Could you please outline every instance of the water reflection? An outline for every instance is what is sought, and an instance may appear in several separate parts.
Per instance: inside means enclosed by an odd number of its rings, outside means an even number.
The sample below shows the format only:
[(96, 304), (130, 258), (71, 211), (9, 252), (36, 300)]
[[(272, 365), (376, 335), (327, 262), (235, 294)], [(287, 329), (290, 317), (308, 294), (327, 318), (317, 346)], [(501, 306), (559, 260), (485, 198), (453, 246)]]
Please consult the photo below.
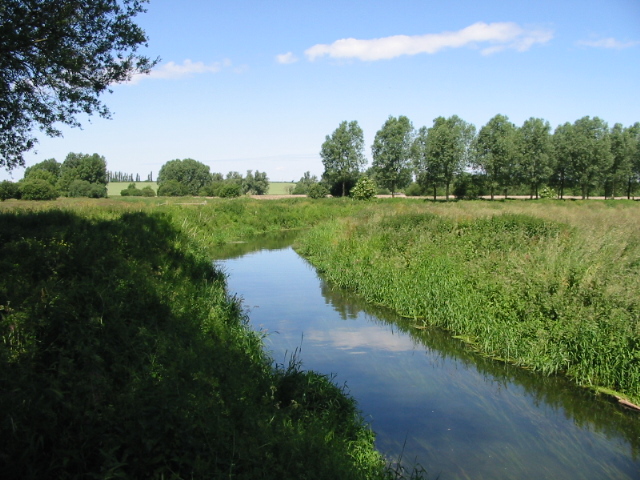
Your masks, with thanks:
[(478, 356), (444, 332), (437, 330), (417, 330), (407, 321), (326, 284), (309, 265), (290, 249), (277, 250), (284, 245), (270, 241), (269, 250), (222, 262), (228, 273), (230, 291), (244, 297), (253, 326), (269, 333), (266, 340), (276, 362), (300, 348), (304, 366), (327, 374), (337, 374), (337, 382), (346, 382), (378, 436), (378, 447), (394, 459), (403, 451), (405, 459), (415, 459), (435, 475), (440, 473), (442, 478), (586, 478), (639, 478), (640, 416), (573, 386), (562, 378), (537, 376), (528, 371)]

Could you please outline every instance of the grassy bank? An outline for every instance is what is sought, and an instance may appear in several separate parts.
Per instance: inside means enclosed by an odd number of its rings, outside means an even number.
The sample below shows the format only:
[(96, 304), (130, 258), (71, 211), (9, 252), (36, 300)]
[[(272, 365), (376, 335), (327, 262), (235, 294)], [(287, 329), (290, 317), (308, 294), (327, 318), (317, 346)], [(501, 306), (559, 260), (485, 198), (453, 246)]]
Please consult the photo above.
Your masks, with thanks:
[[(249, 217), (262, 213), (264, 223), (283, 216), (281, 227), (302, 226), (300, 209), (247, 201), (198, 207), (175, 205), (159, 207), (152, 202), (75, 201), (43, 203), (5, 202), (0, 211), (0, 419), (0, 470), (3, 478), (320, 478), (392, 478), (373, 446), (373, 436), (358, 413), (354, 402), (324, 376), (302, 370), (294, 363), (275, 369), (263, 352), (260, 337), (249, 329), (238, 301), (227, 296), (223, 274), (212, 269), (205, 230), (213, 226), (233, 232), (224, 238), (248, 233), (245, 227), (232, 225), (234, 216)], [(267, 230), (266, 224), (254, 219), (250, 232)], [(322, 217), (319, 212), (304, 218)]]
[(404, 201), (377, 204), (350, 218), (338, 219), (318, 226), (302, 238), (299, 249), (332, 283), (353, 290), (370, 302), (391, 307), (403, 316), (415, 319), (417, 326), (428, 324), (441, 326), (464, 338), (480, 352), (547, 374), (561, 373), (571, 376), (578, 384), (616, 391), (638, 403), (640, 399), (640, 231), (640, 205), (632, 202), (501, 202), (421, 203)]

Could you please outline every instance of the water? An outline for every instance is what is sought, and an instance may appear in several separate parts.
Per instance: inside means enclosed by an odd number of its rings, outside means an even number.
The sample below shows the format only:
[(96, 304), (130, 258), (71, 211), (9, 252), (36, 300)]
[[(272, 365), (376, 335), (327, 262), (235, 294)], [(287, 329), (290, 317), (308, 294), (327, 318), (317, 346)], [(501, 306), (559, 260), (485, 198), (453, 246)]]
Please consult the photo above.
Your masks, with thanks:
[(472, 354), (460, 342), (437, 330), (417, 330), (410, 323), (388, 312), (368, 306), (346, 292), (333, 289), (316, 274), (315, 270), (289, 247), (291, 238), (284, 239), (258, 245), (236, 245), (233, 252), (219, 252), (226, 259), (217, 262), (228, 274), (229, 292), (242, 298), (254, 328), (267, 334), (265, 342), (275, 362), (286, 364), (294, 352), (302, 362), (304, 368), (335, 376), (335, 383), (344, 384), (357, 400), (364, 416), (377, 434), (377, 448), (391, 459), (399, 459), (410, 465), (418, 462), (434, 478), (438, 475), (443, 479), (640, 479), (640, 414), (624, 410), (614, 403), (573, 386), (560, 378), (544, 377)]

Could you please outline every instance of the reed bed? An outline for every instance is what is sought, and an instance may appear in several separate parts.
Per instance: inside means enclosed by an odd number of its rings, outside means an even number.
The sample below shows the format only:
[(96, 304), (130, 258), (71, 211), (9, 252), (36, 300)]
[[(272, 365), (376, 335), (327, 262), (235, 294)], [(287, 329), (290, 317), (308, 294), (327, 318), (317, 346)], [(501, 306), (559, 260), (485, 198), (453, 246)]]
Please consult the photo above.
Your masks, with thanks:
[(431, 203), (402, 201), (378, 203), (348, 218), (337, 219), (317, 226), (301, 238), (296, 249), (316, 266), (331, 283), (353, 290), (370, 302), (392, 308), (403, 316), (414, 319), (417, 325), (435, 325), (446, 328), (483, 354), (546, 374), (565, 374), (581, 385), (609, 391), (638, 403), (640, 399), (640, 285), (640, 204), (625, 201), (591, 202), (524, 201)]

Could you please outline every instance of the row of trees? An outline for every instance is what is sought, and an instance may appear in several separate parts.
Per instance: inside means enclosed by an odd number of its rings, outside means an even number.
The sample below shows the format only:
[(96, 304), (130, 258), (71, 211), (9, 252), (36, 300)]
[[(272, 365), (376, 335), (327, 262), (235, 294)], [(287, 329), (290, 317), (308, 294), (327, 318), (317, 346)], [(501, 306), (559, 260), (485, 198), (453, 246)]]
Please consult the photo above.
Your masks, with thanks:
[[(135, 175), (123, 172), (118, 171), (118, 172), (107, 171), (107, 176), (108, 182), (141, 182), (141, 178), (139, 174)], [(145, 181), (149, 182), (153, 182), (153, 172), (149, 172)]]
[(210, 173), (210, 167), (193, 159), (172, 160), (164, 164), (159, 171), (157, 179), (159, 196), (182, 196), (191, 195), (227, 197), (235, 197), (245, 194), (263, 195), (268, 192), (269, 182), (266, 172), (248, 170), (244, 178), (240, 173), (233, 171), (228, 173), (226, 177), (219, 173)]
[(45, 160), (26, 169), (22, 180), (16, 183), (6, 181), (2, 183), (0, 199), (21, 198), (28, 200), (47, 200), (54, 199), (60, 196), (101, 198), (107, 196), (107, 174), (105, 158), (97, 154), (69, 153), (64, 161), (60, 164), (54, 158)]
[[(529, 118), (519, 128), (499, 113), (478, 131), (475, 126), (456, 116), (435, 118), (431, 127), (422, 127), (417, 130), (406, 116), (389, 117), (375, 136), (371, 150), (373, 161), (371, 167), (366, 171), (363, 132), (356, 121), (342, 122), (334, 132), (326, 137), (320, 152), (324, 167), (323, 179), (329, 186), (333, 195), (345, 195), (363, 174), (373, 178), (377, 183), (394, 194), (408, 186), (414, 180), (422, 189), (432, 191), (435, 197), (437, 188), (443, 188), (448, 199), (453, 183), (467, 181), (470, 173), (477, 174), (493, 199), (495, 192), (508, 193), (509, 189), (525, 186), (531, 197), (538, 197), (543, 186), (555, 187), (562, 199), (568, 189), (577, 189), (583, 198), (587, 198), (594, 190), (613, 197), (623, 192), (627, 197), (631, 196), (640, 179), (640, 122), (626, 128), (617, 122), (610, 130), (606, 122), (597, 117), (584, 117), (574, 122), (558, 126), (552, 134), (549, 122), (539, 118)], [(299, 183), (302, 189), (310, 179), (303, 179)]]

